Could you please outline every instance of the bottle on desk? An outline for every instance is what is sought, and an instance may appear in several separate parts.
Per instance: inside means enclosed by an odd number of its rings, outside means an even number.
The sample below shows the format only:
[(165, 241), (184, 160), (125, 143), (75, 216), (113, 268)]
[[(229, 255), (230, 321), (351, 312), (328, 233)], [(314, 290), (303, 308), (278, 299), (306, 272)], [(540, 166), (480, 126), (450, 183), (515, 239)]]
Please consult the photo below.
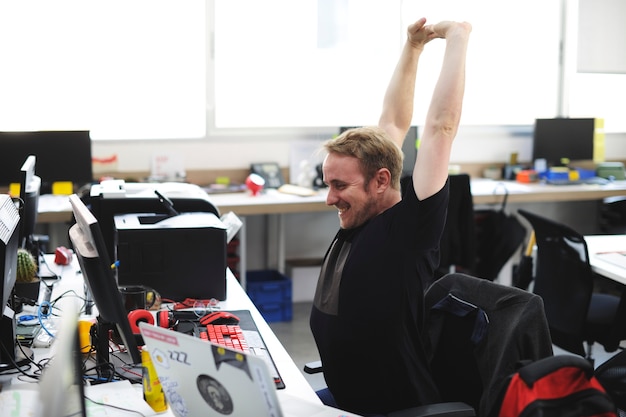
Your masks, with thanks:
[(144, 399), (155, 412), (161, 412), (167, 410), (168, 407), (162, 387), (159, 380), (149, 352), (146, 346), (143, 346), (141, 353), (142, 365), (142, 374)]

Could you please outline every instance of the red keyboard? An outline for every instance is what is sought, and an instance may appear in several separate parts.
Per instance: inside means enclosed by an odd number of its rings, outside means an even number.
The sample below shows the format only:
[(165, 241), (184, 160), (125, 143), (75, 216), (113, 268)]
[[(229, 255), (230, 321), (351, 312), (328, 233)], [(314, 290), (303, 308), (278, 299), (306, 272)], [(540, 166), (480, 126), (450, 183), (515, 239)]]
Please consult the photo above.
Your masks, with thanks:
[(205, 330), (201, 330), (199, 336), (200, 338), (226, 347), (245, 352), (249, 352), (249, 349), (242, 331), (239, 325), (207, 325)]

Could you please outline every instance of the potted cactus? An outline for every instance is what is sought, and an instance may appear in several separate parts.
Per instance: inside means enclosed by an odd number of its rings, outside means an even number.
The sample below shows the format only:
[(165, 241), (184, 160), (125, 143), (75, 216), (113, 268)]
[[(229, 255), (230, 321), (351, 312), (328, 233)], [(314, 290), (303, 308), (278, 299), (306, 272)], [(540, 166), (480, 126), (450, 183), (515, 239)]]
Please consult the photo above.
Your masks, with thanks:
[(37, 262), (32, 254), (27, 249), (19, 248), (17, 255), (17, 262), (16, 281), (14, 289), (14, 293), (17, 299), (14, 307), (17, 312), (21, 311), (21, 305), (24, 303), (32, 304), (38, 300), (40, 287), (40, 280), (37, 273)]

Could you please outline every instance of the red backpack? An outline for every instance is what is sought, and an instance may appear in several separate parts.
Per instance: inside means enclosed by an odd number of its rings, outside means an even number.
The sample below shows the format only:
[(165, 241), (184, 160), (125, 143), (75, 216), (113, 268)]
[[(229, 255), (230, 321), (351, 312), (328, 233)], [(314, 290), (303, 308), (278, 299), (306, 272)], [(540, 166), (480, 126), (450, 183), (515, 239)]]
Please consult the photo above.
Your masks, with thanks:
[(545, 358), (531, 363), (522, 367), (512, 377), (504, 395), (500, 410), (499, 417), (581, 417), (592, 416), (617, 417), (616, 406), (594, 375), (594, 370), (590, 362), (581, 357), (572, 355), (559, 355)]

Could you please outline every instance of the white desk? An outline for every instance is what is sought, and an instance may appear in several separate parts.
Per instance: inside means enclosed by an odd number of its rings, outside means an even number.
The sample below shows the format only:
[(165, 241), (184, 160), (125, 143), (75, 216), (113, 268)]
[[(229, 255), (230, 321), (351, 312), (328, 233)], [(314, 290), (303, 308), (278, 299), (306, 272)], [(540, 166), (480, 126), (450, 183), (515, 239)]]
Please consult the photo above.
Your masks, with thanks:
[[(227, 300), (220, 302), (220, 307), (225, 310), (249, 310), (260, 332), (285, 383), (285, 389), (277, 390), (278, 398), (287, 410), (293, 410), (299, 403), (293, 399), (302, 400), (317, 406), (321, 405), (320, 400), (299, 369), (261, 315), (231, 272), (228, 269), (227, 278)], [(52, 298), (66, 291), (75, 291), (79, 296), (83, 296), (83, 278), (79, 271), (76, 258), (71, 266), (60, 266), (53, 263), (54, 255), (45, 255), (52, 270), (63, 278), (54, 287)], [(32, 350), (35, 355), (35, 359), (49, 356), (49, 349), (36, 348)], [(140, 395), (142, 390), (134, 390), (130, 395)], [(165, 416), (172, 415), (171, 413), (159, 414)]]
[[(335, 207), (326, 206), (326, 190), (321, 190), (317, 195), (305, 197), (281, 193), (275, 190), (268, 190), (257, 196), (253, 196), (248, 192), (237, 193), (215, 194), (210, 195), (211, 201), (217, 206), (221, 213), (232, 211), (244, 220), (247, 215), (268, 215), (267, 259), (269, 268), (284, 273), (286, 260), (285, 253), (286, 238), (284, 228), (284, 214), (295, 213), (336, 211)], [(497, 181), (479, 178), (470, 180), (474, 204), (501, 204), (504, 195), (508, 193), (508, 203), (560, 202), (592, 200), (600, 200), (607, 197), (622, 195), (626, 195), (626, 181), (615, 181), (605, 185), (589, 184), (555, 185), (540, 183), (525, 184), (512, 181)], [(64, 229), (57, 232), (66, 235), (66, 223), (71, 220), (71, 208), (66, 196), (40, 196), (38, 223), (60, 224)], [(245, 285), (246, 257), (245, 225), (241, 235), (240, 253), (242, 276)]]
[(615, 181), (604, 185), (594, 184), (579, 184), (557, 185), (542, 183), (532, 183), (526, 184), (513, 181), (497, 181), (486, 179), (471, 179), (471, 188), (474, 204), (495, 204), (501, 202), (503, 195), (508, 192), (508, 202), (528, 203), (535, 202), (551, 202), (597, 200), (613, 196), (626, 195), (626, 181)]
[[(509, 201), (516, 202), (568, 201), (597, 200), (607, 197), (622, 195), (626, 195), (626, 181), (615, 181), (605, 185), (589, 184), (553, 185), (540, 183), (524, 184), (513, 181), (498, 181), (478, 178), (471, 181), (472, 194), (474, 199), (474, 204), (490, 204), (500, 202), (505, 193), (509, 193)], [(276, 214), (295, 213), (336, 210), (326, 205), (326, 190), (321, 190), (317, 195), (304, 197), (280, 193), (275, 190), (268, 190), (263, 193), (254, 197), (247, 193), (210, 194), (210, 199), (219, 209), (223, 213), (231, 210), (240, 216), (263, 214)], [(69, 222), (72, 218), (71, 208), (66, 197), (42, 195), (39, 200), (39, 223)]]
[[(626, 181), (617, 181), (604, 185), (589, 184), (553, 185), (540, 183), (526, 184), (510, 181), (496, 181), (488, 179), (471, 179), (471, 189), (475, 204), (490, 204), (500, 202), (505, 193), (509, 193), (509, 202), (543, 202), (597, 200), (607, 197), (621, 195), (626, 195)], [(321, 190), (317, 195), (304, 197), (280, 193), (275, 190), (267, 190), (266, 192), (254, 197), (247, 193), (213, 194), (209, 197), (222, 213), (232, 211), (241, 216), (252, 215), (297, 213), (336, 210), (325, 205), (326, 190)], [(39, 223), (67, 222), (71, 220), (71, 208), (66, 197), (62, 196), (41, 196), (39, 204)]]
[(616, 264), (603, 259), (597, 253), (605, 252), (626, 251), (626, 235), (589, 235), (584, 237), (588, 247), (590, 264), (594, 272), (611, 279), (621, 284), (626, 285), (626, 269)]

